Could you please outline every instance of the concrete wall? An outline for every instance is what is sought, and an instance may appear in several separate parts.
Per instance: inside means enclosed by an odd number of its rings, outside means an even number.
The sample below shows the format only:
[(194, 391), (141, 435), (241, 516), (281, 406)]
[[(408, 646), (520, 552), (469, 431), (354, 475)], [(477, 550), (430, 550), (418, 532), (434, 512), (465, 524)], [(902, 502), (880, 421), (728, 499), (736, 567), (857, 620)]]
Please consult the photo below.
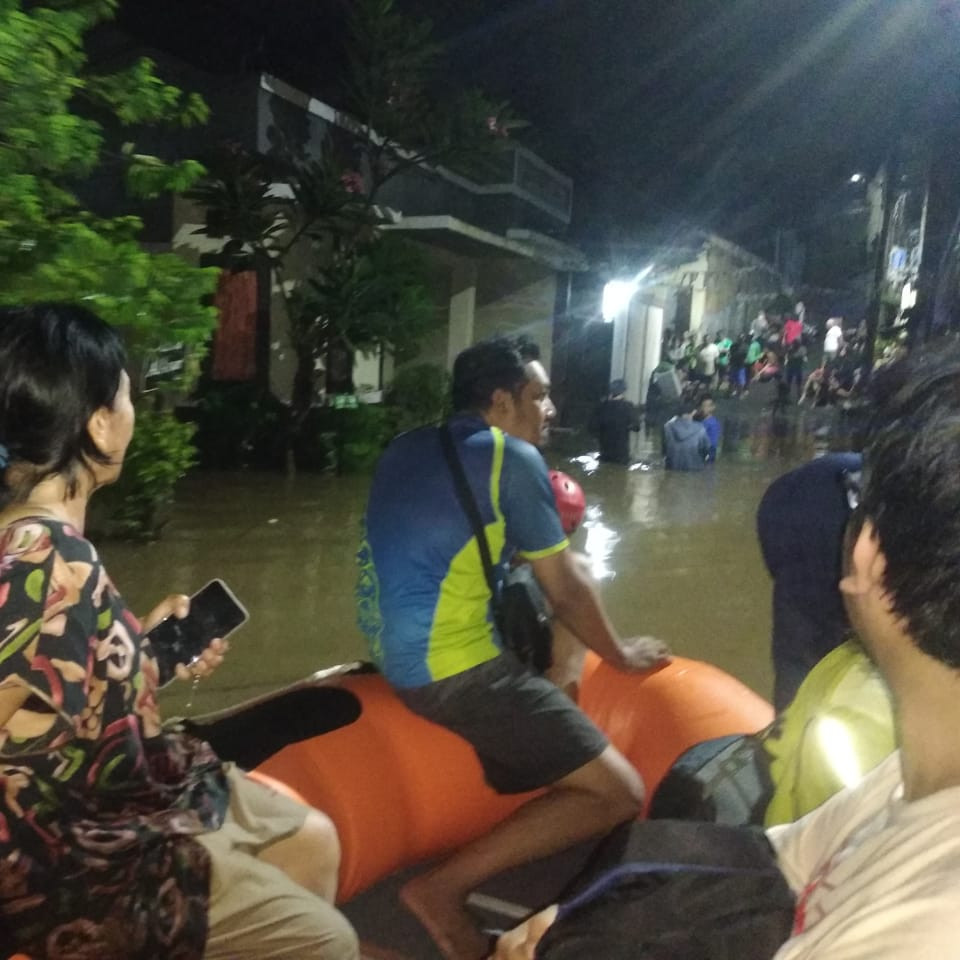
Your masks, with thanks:
[(759, 265), (745, 254), (741, 255), (716, 243), (709, 243), (698, 258), (680, 266), (658, 286), (658, 292), (663, 293), (670, 289), (689, 288), (691, 297), (690, 328), (698, 338), (704, 335), (712, 336), (721, 331), (735, 334), (748, 329), (750, 322), (760, 308), (779, 291), (780, 285), (776, 275)]
[(523, 334), (539, 345), (544, 366), (549, 370), (552, 357), (553, 323), (558, 277), (553, 270), (535, 263), (514, 258), (472, 258), (457, 256), (446, 251), (435, 250), (431, 255), (434, 267), (431, 283), (438, 311), (444, 319), (433, 332), (426, 337), (414, 362), (427, 362), (441, 365), (450, 370), (457, 354), (466, 347), (481, 340), (500, 335), (511, 336)]
[(478, 280), (476, 314), (474, 328), (474, 342), (494, 336), (523, 334), (540, 346), (542, 363), (549, 372), (552, 357), (553, 335), (553, 322), (557, 292), (557, 275), (553, 270), (530, 261), (503, 258), (482, 260)]

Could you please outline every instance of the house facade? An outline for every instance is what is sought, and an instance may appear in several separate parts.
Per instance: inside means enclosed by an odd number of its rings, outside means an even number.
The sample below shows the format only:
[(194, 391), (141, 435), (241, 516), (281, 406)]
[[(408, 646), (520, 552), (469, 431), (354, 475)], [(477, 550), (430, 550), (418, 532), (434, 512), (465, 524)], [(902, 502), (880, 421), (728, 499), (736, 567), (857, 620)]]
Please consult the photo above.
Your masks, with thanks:
[[(587, 269), (584, 255), (565, 241), (573, 204), (573, 182), (521, 144), (506, 144), (484, 179), (474, 179), (441, 167), (416, 166), (405, 170), (384, 185), (377, 199), (385, 221), (382, 229), (396, 232), (424, 253), (439, 323), (424, 341), (417, 362), (433, 362), (449, 369), (457, 352), (475, 341), (498, 334), (523, 334), (538, 345), (546, 364), (550, 363), (554, 338), (554, 317), (571, 273)], [(303, 159), (320, 159), (334, 142), (341, 146), (355, 134), (356, 124), (348, 115), (268, 74), (257, 74), (229, 82), (150, 51), (164, 75), (203, 95), (211, 109), (211, 122), (198, 133), (177, 133), (179, 155), (196, 155), (217, 142), (229, 142), (246, 151), (269, 153), (281, 141), (294, 144)], [(266, 290), (262, 289), (225, 291), (217, 304), (234, 314), (224, 319), (214, 350), (234, 337), (251, 336), (257, 341), (246, 350), (250, 362), (225, 365), (235, 373), (249, 369), (281, 399), (290, 397), (296, 364), (280, 290)], [(206, 210), (179, 196), (170, 207), (147, 218), (154, 247), (174, 251), (195, 262), (208, 262), (224, 243), (205, 236)], [(366, 400), (377, 401), (393, 376), (393, 358), (379, 354), (353, 356), (352, 385)], [(287, 270), (294, 280), (306, 273), (306, 262)]]

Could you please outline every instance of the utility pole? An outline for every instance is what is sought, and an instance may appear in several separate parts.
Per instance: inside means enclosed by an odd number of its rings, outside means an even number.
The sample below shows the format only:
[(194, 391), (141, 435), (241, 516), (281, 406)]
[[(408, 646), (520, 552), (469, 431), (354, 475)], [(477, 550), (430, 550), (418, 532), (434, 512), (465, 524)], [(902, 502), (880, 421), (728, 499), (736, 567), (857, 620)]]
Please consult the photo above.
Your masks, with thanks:
[(938, 296), (941, 292), (941, 276), (946, 266), (954, 231), (960, 211), (960, 169), (954, 151), (958, 149), (955, 135), (951, 138), (945, 137), (934, 151), (928, 169), (926, 211), (925, 209), (922, 255), (918, 280), (917, 320), (920, 339), (925, 340), (949, 322), (955, 327), (960, 318), (947, 316), (951, 305), (938, 303)]
[(873, 369), (882, 302), (882, 296), (887, 274), (887, 250), (892, 209), (893, 190), (898, 178), (898, 160), (895, 152), (891, 151), (882, 167), (881, 200), (881, 228), (877, 238), (874, 262), (874, 274), (871, 295), (866, 318), (866, 340), (863, 361), (863, 383), (868, 382)]

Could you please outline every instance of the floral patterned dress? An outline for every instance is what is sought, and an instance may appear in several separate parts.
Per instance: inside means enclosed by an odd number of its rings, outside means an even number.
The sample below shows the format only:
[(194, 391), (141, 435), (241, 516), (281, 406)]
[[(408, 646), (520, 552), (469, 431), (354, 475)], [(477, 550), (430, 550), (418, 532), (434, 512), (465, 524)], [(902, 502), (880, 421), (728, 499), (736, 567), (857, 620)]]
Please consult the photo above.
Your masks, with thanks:
[(0, 686), (27, 686), (30, 697), (0, 731), (0, 948), (20, 948), (40, 960), (200, 960), (207, 933), (209, 857), (194, 836), (221, 826), (229, 793), (221, 764), (207, 745), (185, 735), (162, 732), (155, 699), (159, 668), (149, 643), (108, 577), (92, 545), (67, 523), (34, 517), (0, 529)]

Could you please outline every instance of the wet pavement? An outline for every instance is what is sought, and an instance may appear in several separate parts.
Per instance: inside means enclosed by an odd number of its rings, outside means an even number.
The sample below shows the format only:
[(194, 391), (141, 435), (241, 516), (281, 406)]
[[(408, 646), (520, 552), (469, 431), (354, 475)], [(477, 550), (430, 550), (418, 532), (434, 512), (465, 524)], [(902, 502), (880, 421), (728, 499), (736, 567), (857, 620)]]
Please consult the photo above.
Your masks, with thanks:
[[(575, 436), (558, 437), (546, 454), (549, 465), (566, 471), (583, 485), (588, 503), (586, 522), (572, 539), (574, 548), (587, 553), (608, 611), (621, 633), (652, 633), (669, 641), (676, 652), (718, 664), (767, 697), (773, 689), (769, 660), (770, 585), (754, 534), (755, 511), (771, 479), (814, 454), (823, 420), (793, 411), (778, 415), (757, 402), (726, 401), (718, 411), (726, 431), (720, 462), (700, 474), (676, 474), (661, 469), (656, 429), (637, 438), (637, 463), (631, 468), (596, 463)], [(290, 479), (270, 473), (192, 474), (182, 485), (175, 514), (161, 541), (148, 545), (102, 542), (101, 551), (113, 578), (136, 612), (145, 612), (168, 591), (192, 593), (212, 577), (224, 578), (250, 610), (251, 621), (233, 637), (231, 654), (215, 677), (199, 685), (188, 708), (190, 690), (178, 682), (161, 695), (165, 715), (207, 712), (277, 688), (331, 664), (365, 657), (364, 644), (353, 620), (354, 559), (369, 478), (299, 475)]]

